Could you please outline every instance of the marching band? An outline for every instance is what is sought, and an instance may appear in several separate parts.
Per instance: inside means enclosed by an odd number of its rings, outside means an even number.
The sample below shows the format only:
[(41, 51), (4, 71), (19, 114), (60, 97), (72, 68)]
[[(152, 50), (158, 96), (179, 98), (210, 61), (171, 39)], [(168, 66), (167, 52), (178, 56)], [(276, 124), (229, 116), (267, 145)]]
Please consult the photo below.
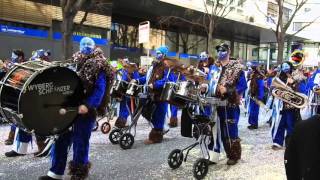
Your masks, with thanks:
[[(58, 105), (60, 115), (67, 117), (72, 111), (76, 111), (76, 116), (64, 131), (57, 133), (47, 133), (52, 136), (42, 136), (37, 134), (28, 123), (15, 124), (18, 113), (14, 111), (6, 111), (11, 108), (1, 103), (1, 115), (13, 124), (10, 129), (5, 145), (12, 145), (12, 151), (6, 153), (6, 157), (25, 155), (33, 134), (37, 136), (38, 151), (35, 155), (46, 156), (51, 148), (52, 161), (50, 169), (46, 175), (38, 178), (42, 180), (62, 179), (67, 165), (68, 148), (73, 144), (73, 160), (69, 162), (69, 172), (71, 179), (78, 180), (87, 178), (92, 163), (89, 159), (89, 141), (92, 129), (97, 117), (105, 115), (111, 97), (120, 103), (118, 116), (108, 138), (114, 144), (119, 144), (124, 149), (130, 149), (134, 141), (134, 130), (141, 114), (149, 123), (152, 128), (144, 143), (148, 145), (162, 142), (165, 134), (169, 131), (165, 122), (169, 121), (168, 125), (173, 128), (178, 126), (178, 111), (182, 108), (181, 123), (181, 130), (182, 136), (196, 138), (196, 143), (180, 151), (173, 151), (169, 156), (169, 166), (174, 169), (181, 165), (184, 151), (205, 144), (206, 153), (196, 162), (195, 177), (199, 179), (203, 178), (207, 172), (198, 170), (203, 165), (207, 166), (218, 162), (219, 156), (224, 151), (228, 159), (227, 165), (236, 165), (241, 158), (241, 139), (238, 133), (238, 124), (240, 117), (242, 105), (248, 114), (248, 129), (254, 131), (263, 123), (259, 117), (262, 111), (271, 112), (271, 117), (266, 119), (271, 125), (271, 138), (273, 143), (269, 147), (275, 150), (288, 148), (296, 124), (320, 112), (320, 69), (315, 70), (312, 74), (305, 73), (303, 65), (304, 55), (302, 50), (294, 50), (289, 60), (270, 70), (266, 74), (259, 62), (251, 61), (247, 69), (237, 60), (231, 58), (231, 50), (228, 44), (224, 43), (216, 46), (217, 58), (216, 62), (205, 51), (200, 54), (200, 61), (198, 66), (188, 66), (180, 61), (167, 56), (169, 50), (167, 46), (162, 46), (156, 49), (155, 59), (147, 70), (126, 58), (118, 61), (121, 65), (120, 69), (113, 68), (104, 56), (102, 50), (95, 46), (95, 42), (91, 38), (85, 37), (80, 41), (80, 51), (74, 54), (71, 61), (73, 66), (65, 65), (76, 73), (81, 82), (84, 93), (76, 106)], [(1, 62), (2, 79), (13, 67), (26, 62), (23, 51), (13, 50), (10, 61)], [(49, 61), (50, 51), (39, 50), (29, 59), (39, 65), (44, 61), (55, 64)], [(47, 138), (53, 140), (53, 145), (49, 144)], [(5, 84), (1, 86), (15, 86)], [(210, 141), (204, 141), (207, 137)]]

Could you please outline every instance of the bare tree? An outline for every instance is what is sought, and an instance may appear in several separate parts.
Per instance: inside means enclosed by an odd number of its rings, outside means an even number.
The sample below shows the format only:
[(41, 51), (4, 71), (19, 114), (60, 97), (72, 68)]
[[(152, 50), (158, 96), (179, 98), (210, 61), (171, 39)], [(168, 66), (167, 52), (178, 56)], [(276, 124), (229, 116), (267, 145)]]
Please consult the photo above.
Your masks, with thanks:
[(73, 52), (73, 46), (72, 35), (75, 28), (74, 21), (75, 17), (80, 10), (86, 11), (79, 25), (81, 26), (87, 19), (88, 13), (93, 10), (103, 10), (107, 3), (108, 4), (113, 3), (109, 0), (60, 0), (60, 5), (62, 9), (62, 16), (63, 18), (61, 27), (63, 35), (62, 42), (62, 46), (63, 58), (66, 59), (71, 57)]
[[(214, 39), (214, 33), (219, 24), (231, 11), (234, 0), (202, 0), (204, 9), (204, 12), (202, 16), (198, 18), (194, 18), (192, 11), (187, 10), (189, 12), (185, 13), (184, 17), (180, 17), (177, 15), (168, 16), (162, 17), (160, 19), (160, 23), (177, 23), (177, 21), (183, 22), (187, 24), (189, 24), (189, 28), (195, 27), (198, 28), (202, 28), (206, 34), (207, 38), (207, 44), (206, 48), (209, 54), (213, 54), (214, 50), (213, 37)], [(246, 1), (244, 0), (241, 2), (243, 3)]]
[[(194, 30), (196, 27), (195, 23), (200, 20), (195, 20), (189, 21), (193, 23), (188, 23), (187, 27), (184, 20), (180, 20), (178, 16), (170, 16), (168, 17), (161, 17), (159, 23), (160, 21), (160, 25), (162, 28), (166, 28), (170, 26), (170, 24), (175, 24), (173, 25), (178, 26), (176, 29), (175, 36), (170, 33), (166, 33), (165, 35), (168, 40), (172, 43), (176, 45), (176, 51), (179, 51), (180, 46), (181, 47), (183, 53), (188, 53), (188, 51), (192, 49), (198, 45), (201, 42), (205, 40), (205, 38), (201, 38), (195, 41), (192, 41), (195, 39), (191, 39), (191, 35), (195, 34)], [(191, 16), (194, 14), (188, 10), (185, 10), (184, 18), (185, 17)], [(173, 17), (177, 17), (178, 18), (173, 18)]]
[[(278, 48), (277, 63), (281, 63), (283, 62), (284, 48), (286, 39), (288, 39), (288, 44), (292, 38), (294, 36), (315, 22), (320, 16), (317, 17), (313, 20), (307, 23), (294, 33), (290, 35), (286, 34), (293, 21), (297, 14), (301, 9), (308, 1), (309, 0), (296, 0), (294, 4), (293, 3), (294, 9), (292, 10), (292, 14), (287, 17), (286, 17), (284, 12), (285, 8), (284, 6), (285, 0), (275, 0), (277, 7), (277, 20), (272, 19), (271, 17), (266, 14), (263, 14), (268, 18), (270, 18), (272, 22), (273, 21), (276, 26), (275, 29), (272, 29), (275, 34), (278, 46)], [(263, 12), (260, 10), (259, 8), (260, 12)]]
[[(79, 10), (83, 7), (85, 3), (91, 3), (91, 0), (60, 0), (60, 5), (62, 9), (62, 14), (63, 18), (62, 25), (62, 34), (63, 32), (62, 46), (63, 58), (66, 59), (70, 57), (71, 57), (73, 50), (73, 44), (72, 37), (74, 26), (74, 19)], [(84, 17), (86, 18), (87, 14), (87, 12)]]

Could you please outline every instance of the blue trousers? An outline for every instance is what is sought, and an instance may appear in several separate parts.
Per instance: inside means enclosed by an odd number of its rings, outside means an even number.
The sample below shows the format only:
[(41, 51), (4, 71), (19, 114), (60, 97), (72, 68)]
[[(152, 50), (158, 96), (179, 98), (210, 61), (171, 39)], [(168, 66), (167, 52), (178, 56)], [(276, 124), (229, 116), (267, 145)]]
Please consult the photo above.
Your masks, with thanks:
[(27, 143), (31, 141), (32, 139), (32, 135), (28, 133), (27, 133), (19, 128), (18, 131), (17, 135), (16, 136), (16, 141), (19, 142)]
[(73, 144), (73, 162), (76, 164), (80, 164), (84, 165), (89, 163), (89, 141), (91, 134), (92, 127), (95, 121), (95, 117), (93, 116), (90, 117), (78, 116), (74, 122), (73, 126), (73, 130), (59, 136), (53, 147), (51, 155), (52, 155), (52, 165), (50, 171), (58, 175), (63, 175), (65, 170), (67, 159), (68, 152), (68, 148)]
[(10, 127), (10, 131), (16, 131), (16, 126), (15, 125), (11, 125)]
[[(294, 126), (296, 121), (295, 118), (295, 111), (293, 110), (287, 109), (289, 110), (284, 110), (280, 113), (282, 113), (282, 116), (279, 123), (277, 131), (274, 138), (273, 139), (273, 143), (277, 144), (281, 146), (283, 146), (284, 142), (285, 135), (285, 131), (287, 131), (287, 136), (290, 136), (293, 132)], [(274, 133), (275, 129), (272, 129), (272, 134)]]
[[(215, 134), (217, 137), (217, 139), (215, 143), (213, 137), (208, 145), (208, 149), (220, 153), (221, 151), (221, 145), (219, 139), (221, 139), (224, 146), (226, 146), (229, 138), (232, 140), (238, 139), (239, 138), (238, 133), (238, 124), (240, 116), (240, 110), (239, 106), (234, 106), (232, 107), (218, 107), (217, 109), (217, 113), (219, 117), (220, 121), (220, 127), (218, 127), (220, 130), (221, 136), (221, 138), (219, 133)], [(214, 144), (216, 144), (216, 146), (214, 149)]]
[(220, 121), (220, 127), (222, 139), (225, 139), (230, 137), (230, 139), (234, 140), (238, 138), (238, 125), (240, 114), (240, 110), (239, 106), (235, 106), (231, 107), (219, 107), (218, 106), (217, 111)]
[(125, 99), (124, 97), (120, 103), (119, 114), (119, 120), (125, 121), (125, 123), (127, 119), (130, 114), (129, 109), (128, 111), (128, 107), (131, 108), (130, 103), (130, 98), (125, 97)]
[(249, 110), (249, 117), (248, 121), (250, 125), (253, 125), (258, 126), (259, 110), (259, 106), (256, 102), (251, 99), (250, 101)]
[(170, 105), (171, 117), (173, 118), (177, 118), (178, 108), (176, 106), (172, 105)]
[(154, 129), (158, 130), (160, 130), (158, 131), (163, 130), (166, 117), (167, 110), (168, 106), (168, 103), (162, 102), (156, 102), (156, 107), (154, 113), (152, 115), (152, 119), (151, 121), (154, 127)]

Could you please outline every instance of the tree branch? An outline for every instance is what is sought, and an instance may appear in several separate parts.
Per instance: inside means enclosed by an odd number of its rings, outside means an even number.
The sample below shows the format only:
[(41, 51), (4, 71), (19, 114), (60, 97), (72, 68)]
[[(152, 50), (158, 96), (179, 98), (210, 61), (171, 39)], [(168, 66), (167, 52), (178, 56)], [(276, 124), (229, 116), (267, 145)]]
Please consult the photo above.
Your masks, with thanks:
[(203, 38), (199, 40), (194, 43), (193, 44), (193, 45), (187, 48), (189, 50), (193, 48), (198, 45), (198, 43), (202, 42), (201, 41), (205, 40), (205, 38)]
[(85, 12), (85, 13), (79, 24), (80, 26), (84, 24), (83, 23), (87, 20), (88, 13), (89, 15), (89, 10), (88, 10), (86, 11)]
[(283, 28), (286, 33), (287, 30), (290, 26), (294, 18), (299, 10), (305, 5), (308, 0), (305, 0), (301, 1), (300, 5), (298, 1), (299, 0), (296, 0), (296, 8), (293, 13), (291, 17), (290, 17), (288, 21), (284, 26), (284, 28)]
[(291, 35), (294, 36), (305, 29), (306, 28), (310, 26), (312, 24), (317, 20), (320, 18), (320, 16), (316, 17), (315, 19), (310, 22), (309, 22), (297, 31), (293, 34)]

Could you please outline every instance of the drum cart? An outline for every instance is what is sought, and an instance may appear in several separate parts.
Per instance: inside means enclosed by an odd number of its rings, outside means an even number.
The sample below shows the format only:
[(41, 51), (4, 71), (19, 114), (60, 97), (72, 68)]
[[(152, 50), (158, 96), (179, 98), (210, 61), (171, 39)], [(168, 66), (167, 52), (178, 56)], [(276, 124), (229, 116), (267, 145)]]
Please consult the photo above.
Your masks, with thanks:
[(111, 128), (111, 126), (110, 121), (113, 120), (114, 117), (116, 113), (117, 106), (117, 102), (115, 98), (111, 98), (111, 102), (109, 103), (107, 108), (106, 110), (106, 114), (104, 116), (97, 118), (93, 128), (92, 131), (96, 131), (99, 127), (99, 122), (104, 119), (106, 118), (107, 120), (106, 122), (102, 123), (100, 129), (103, 134), (108, 134), (110, 132)]
[[(122, 128), (116, 128), (111, 131), (109, 135), (109, 139), (112, 144), (119, 144), (121, 148), (125, 150), (127, 149), (131, 149), (131, 148), (134, 143), (134, 138), (136, 134), (136, 128), (139, 118), (142, 113), (144, 106), (150, 99), (143, 92), (142, 94), (144, 85), (138, 85), (134, 83), (130, 83), (126, 92), (126, 96), (129, 96), (131, 99), (131, 101), (137, 99), (137, 108), (133, 110), (133, 112), (129, 111), (130, 113), (131, 119), (131, 123), (129, 126)], [(126, 108), (130, 109), (129, 107)]]
[[(189, 121), (189, 123), (194, 124), (193, 129), (191, 135), (186, 137), (194, 137), (196, 140), (196, 142), (184, 148), (180, 149), (174, 149), (168, 156), (168, 164), (170, 168), (175, 169), (179, 168), (183, 162), (186, 162), (190, 151), (199, 145), (201, 151), (202, 157), (197, 159), (193, 166), (193, 174), (196, 179), (201, 179), (205, 177), (208, 173), (209, 165), (214, 165), (210, 160), (208, 145), (209, 139), (213, 138), (212, 129), (215, 124), (215, 113), (210, 117), (203, 115), (196, 110), (198, 109), (203, 110), (203, 107), (209, 105), (211, 106), (211, 110), (215, 111), (215, 106), (220, 106), (225, 105), (226, 101), (221, 101), (215, 98), (204, 98), (197, 94), (197, 100), (189, 101), (183, 110), (182, 117), (183, 121)], [(171, 92), (171, 97), (179, 98), (177, 100), (182, 100), (181, 95), (174, 93), (176, 92)], [(185, 102), (188, 102), (187, 98), (184, 98)], [(172, 101), (176, 101), (175, 99), (171, 100)], [(167, 95), (163, 97), (168, 97)]]

